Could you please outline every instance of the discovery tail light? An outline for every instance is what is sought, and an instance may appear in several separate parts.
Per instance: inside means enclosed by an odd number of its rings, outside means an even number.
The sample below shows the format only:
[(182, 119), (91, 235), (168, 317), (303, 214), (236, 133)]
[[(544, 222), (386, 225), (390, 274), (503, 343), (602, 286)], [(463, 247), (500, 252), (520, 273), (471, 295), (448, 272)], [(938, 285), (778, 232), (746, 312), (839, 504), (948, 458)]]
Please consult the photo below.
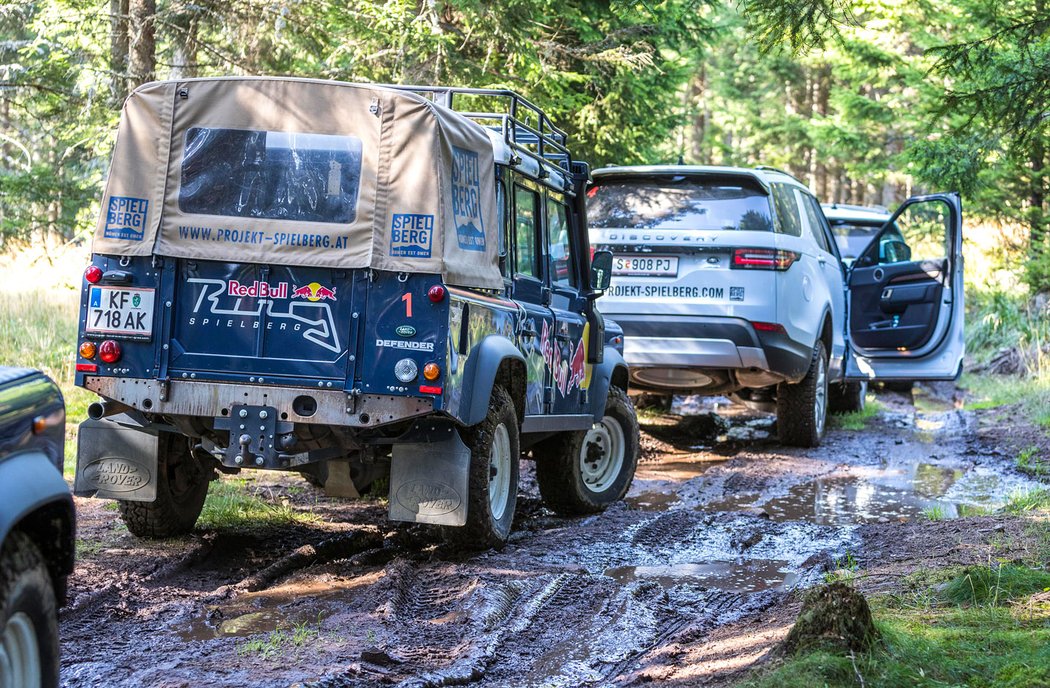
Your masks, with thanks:
[(800, 254), (796, 252), (780, 249), (754, 248), (738, 248), (734, 250), (731, 268), (736, 269), (751, 269), (785, 271), (800, 258)]

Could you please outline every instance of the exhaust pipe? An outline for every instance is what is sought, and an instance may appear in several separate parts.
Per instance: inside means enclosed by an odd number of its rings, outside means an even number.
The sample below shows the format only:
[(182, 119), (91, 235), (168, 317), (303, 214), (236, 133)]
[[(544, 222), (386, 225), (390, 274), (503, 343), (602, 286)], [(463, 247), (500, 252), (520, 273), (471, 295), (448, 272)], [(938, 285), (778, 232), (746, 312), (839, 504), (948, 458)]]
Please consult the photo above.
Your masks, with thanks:
[(122, 402), (108, 401), (96, 402), (89, 405), (87, 411), (89, 418), (97, 420), (122, 413), (135, 410)]

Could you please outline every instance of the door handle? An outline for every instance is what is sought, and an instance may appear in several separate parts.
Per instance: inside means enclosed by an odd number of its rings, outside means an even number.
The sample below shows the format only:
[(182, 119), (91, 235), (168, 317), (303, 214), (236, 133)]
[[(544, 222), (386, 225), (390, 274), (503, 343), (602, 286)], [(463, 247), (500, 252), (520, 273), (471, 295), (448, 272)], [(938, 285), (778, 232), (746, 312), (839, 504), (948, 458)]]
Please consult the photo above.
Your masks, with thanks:
[(525, 323), (522, 327), (520, 332), (520, 336), (525, 337), (532, 338), (537, 336), (537, 332), (533, 326), (532, 327), (531, 321)]
[(822, 256), (817, 256), (817, 262), (822, 266), (826, 264), (827, 260)]
[(571, 335), (569, 333), (561, 332), (556, 335), (556, 339), (559, 341), (568, 342), (572, 341)]

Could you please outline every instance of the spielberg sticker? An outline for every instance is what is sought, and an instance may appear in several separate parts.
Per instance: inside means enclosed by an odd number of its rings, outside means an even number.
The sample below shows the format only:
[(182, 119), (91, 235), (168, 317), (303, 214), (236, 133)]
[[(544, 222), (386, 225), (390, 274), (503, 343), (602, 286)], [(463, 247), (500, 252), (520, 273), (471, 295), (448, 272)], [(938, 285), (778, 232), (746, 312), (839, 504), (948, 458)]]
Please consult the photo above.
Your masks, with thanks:
[(106, 213), (106, 221), (104, 231), (104, 238), (138, 241), (143, 240), (148, 209), (148, 200), (138, 198), (111, 196)]
[(434, 216), (427, 214), (393, 214), (390, 239), (390, 257), (430, 258), (432, 254), (432, 243), (434, 224)]
[(453, 146), (452, 206), (459, 247), (464, 250), (485, 251), (485, 236), (481, 213), (481, 193), (479, 156), (477, 152)]

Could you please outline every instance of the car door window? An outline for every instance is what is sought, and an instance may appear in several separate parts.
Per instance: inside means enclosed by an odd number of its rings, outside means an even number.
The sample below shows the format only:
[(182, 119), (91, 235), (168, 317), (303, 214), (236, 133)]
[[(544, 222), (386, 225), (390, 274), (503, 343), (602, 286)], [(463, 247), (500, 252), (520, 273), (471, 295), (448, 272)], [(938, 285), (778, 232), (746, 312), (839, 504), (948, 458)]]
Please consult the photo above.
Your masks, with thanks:
[(775, 183), (771, 185), (777, 217), (776, 232), (795, 236), (801, 236), (802, 228), (798, 205), (792, 186), (785, 184)]
[(571, 244), (570, 240), (566, 206), (552, 198), (548, 198), (546, 205), (547, 226), (549, 249), (548, 264), (551, 284), (556, 287), (574, 287), (576, 282), (571, 257)]
[(925, 202), (914, 204), (906, 208), (896, 220), (879, 234), (877, 263), (882, 264), (916, 261), (942, 261), (949, 255), (950, 227), (951, 219), (950, 208), (945, 202)]
[(542, 275), (539, 269), (540, 265), (536, 239), (537, 233), (537, 222), (539, 215), (539, 197), (536, 192), (515, 184), (514, 190), (515, 200), (515, 274), (541, 279)]

